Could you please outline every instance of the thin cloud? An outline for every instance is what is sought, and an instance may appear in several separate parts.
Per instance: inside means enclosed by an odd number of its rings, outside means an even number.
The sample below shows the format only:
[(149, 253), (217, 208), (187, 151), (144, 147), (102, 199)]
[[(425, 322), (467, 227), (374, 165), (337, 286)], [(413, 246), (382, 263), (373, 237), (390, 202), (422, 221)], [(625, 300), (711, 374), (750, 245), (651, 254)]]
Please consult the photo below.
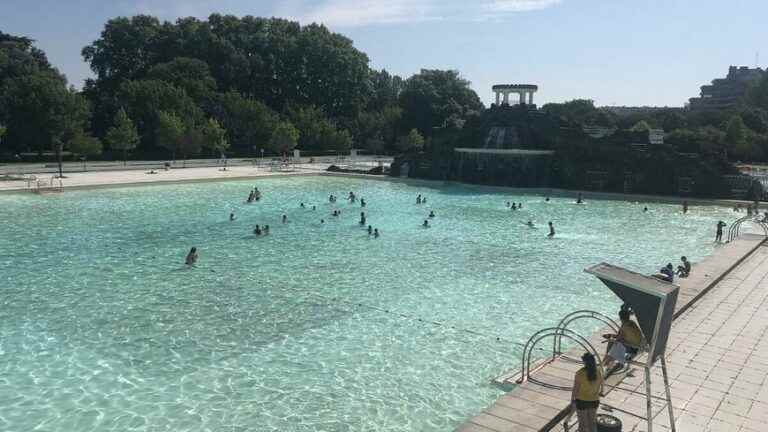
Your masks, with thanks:
[(283, 8), (280, 12), (304, 23), (317, 22), (336, 27), (355, 27), (371, 25), (438, 20), (478, 20), (501, 19), (513, 14), (556, 6), (562, 0), (483, 0), (474, 2), (463, 0), (324, 0), (317, 4), (303, 4), (300, 9), (309, 11), (297, 16)]

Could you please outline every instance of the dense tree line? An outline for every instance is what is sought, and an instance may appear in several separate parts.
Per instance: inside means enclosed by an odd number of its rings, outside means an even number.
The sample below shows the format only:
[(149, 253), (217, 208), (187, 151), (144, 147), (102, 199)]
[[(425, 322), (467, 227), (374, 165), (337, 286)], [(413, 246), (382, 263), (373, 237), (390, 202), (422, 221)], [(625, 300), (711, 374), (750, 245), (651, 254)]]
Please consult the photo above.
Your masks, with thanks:
[(150, 16), (118, 17), (107, 22), (99, 38), (81, 51), (96, 76), (88, 80), (80, 93), (74, 90), (29, 39), (0, 33), (0, 126), (5, 133), (0, 143), (0, 156), (67, 150), (85, 157), (105, 152), (107, 158), (168, 158), (227, 153), (242, 156), (256, 156), (262, 148), (269, 154), (284, 153), (296, 147), (310, 154), (345, 152), (354, 147), (379, 153), (421, 148), (432, 136), (435, 128), (462, 123), (464, 118), (482, 109), (481, 101), (457, 71), (424, 70), (407, 79), (368, 67), (368, 56), (354, 47), (352, 41), (317, 24), (304, 26), (280, 18), (238, 17), (213, 14), (206, 20), (185, 17), (171, 24)]
[(607, 110), (596, 107), (591, 100), (575, 100), (563, 103), (555, 103), (543, 105), (542, 110), (560, 119), (566, 124), (577, 125), (593, 125), (638, 130), (652, 128), (664, 130), (666, 143), (683, 153), (718, 154), (732, 161), (768, 161), (768, 73), (763, 78), (753, 83), (739, 103), (730, 109), (722, 110), (692, 111), (678, 109), (656, 110), (651, 112), (620, 116)]

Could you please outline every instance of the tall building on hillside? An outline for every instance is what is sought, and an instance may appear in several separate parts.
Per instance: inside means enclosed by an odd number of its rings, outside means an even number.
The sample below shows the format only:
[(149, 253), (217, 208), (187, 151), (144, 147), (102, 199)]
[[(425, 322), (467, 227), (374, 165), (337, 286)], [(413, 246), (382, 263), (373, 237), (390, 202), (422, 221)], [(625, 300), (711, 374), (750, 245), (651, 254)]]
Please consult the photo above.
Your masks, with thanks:
[(730, 66), (729, 71), (726, 77), (712, 80), (711, 84), (701, 86), (700, 97), (689, 98), (689, 108), (695, 111), (699, 110), (724, 109), (735, 106), (745, 95), (748, 88), (751, 83), (761, 78), (765, 75), (766, 71), (760, 68), (755, 68)]

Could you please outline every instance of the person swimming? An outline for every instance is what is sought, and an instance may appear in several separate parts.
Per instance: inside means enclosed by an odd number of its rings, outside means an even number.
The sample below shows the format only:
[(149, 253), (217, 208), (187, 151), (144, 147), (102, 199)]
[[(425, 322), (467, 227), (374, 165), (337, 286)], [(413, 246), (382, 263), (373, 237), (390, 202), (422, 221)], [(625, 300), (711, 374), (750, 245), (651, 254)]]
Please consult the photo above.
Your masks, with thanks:
[(549, 233), (547, 236), (549, 238), (553, 238), (555, 235), (555, 230), (552, 222), (550, 221), (548, 224), (550, 232)]
[(282, 217), (282, 223), (284, 224), (288, 222), (287, 219), (287, 215), (283, 214)]
[(643, 212), (647, 212), (648, 211), (648, 207), (646, 207), (648, 206), (644, 207)]
[(427, 203), (427, 199), (428, 198), (424, 197), (422, 199), (422, 204), (426, 204)]
[(302, 201), (300, 204), (300, 208), (305, 208), (305, 205)]
[(535, 227), (533, 222), (530, 220), (528, 220), (528, 222), (526, 224), (528, 227), (533, 228)]
[(516, 203), (512, 203), (511, 210), (517, 210), (517, 206)]
[(262, 235), (262, 230), (260, 226), (258, 225), (256, 225), (254, 230), (253, 233), (258, 236), (261, 235)]
[(547, 196), (545, 199), (545, 202), (549, 202), (550, 200), (551, 199)]
[(367, 231), (369, 236), (372, 235), (373, 231), (373, 229), (371, 225), (368, 225)]
[(518, 210), (521, 210), (523, 207), (522, 203), (518, 203)]
[(374, 238), (378, 238), (379, 236), (379, 232), (377, 228), (375, 229), (374, 230), (374, 234), (373, 232)]
[(421, 204), (422, 202), (421, 194), (419, 194), (416, 199), (416, 204)]
[(263, 230), (263, 234), (266, 235), (270, 234), (269, 233), (270, 228), (269, 225), (265, 225)]
[(192, 247), (186, 257), (185, 262), (186, 265), (191, 266), (195, 265), (198, 259), (198, 255), (196, 247)]
[(247, 203), (252, 203), (254, 200), (254, 192), (255, 191), (251, 190), (247, 199)]
[(330, 196), (329, 194), (329, 202), (333, 203), (335, 201), (335, 197), (331, 194)]
[(506, 207), (508, 207), (508, 209), (511, 205), (509, 201), (506, 202)]
[(682, 204), (682, 208), (683, 214), (686, 214), (688, 211), (688, 204), (687, 200), (684, 200)]
[(359, 225), (363, 226), (366, 225), (366, 217), (364, 212), (361, 212), (360, 214), (360, 218)]
[(436, 217), (435, 216), (435, 215), (434, 211), (430, 211), (429, 216), (427, 217), (432, 218)]
[(361, 207), (366, 207), (366, 203), (364, 199), (362, 198), (361, 197), (360, 202)]
[(578, 195), (577, 199), (576, 204), (583, 204), (583, 202), (582, 193), (578, 193)]
[(261, 192), (257, 189), (259, 188), (254, 188), (254, 199), (255, 201), (259, 201), (261, 197)]
[(320, 222), (322, 224), (326, 223), (325, 222), (324, 219), (321, 219)]
[(423, 224), (421, 225), (425, 228), (429, 228), (430, 227), (429, 224), (428, 220), (424, 220)]
[(356, 196), (351, 190), (349, 193), (348, 200), (352, 203), (354, 203), (356, 200)]
[(313, 212), (314, 211), (316, 210), (316, 206), (313, 205), (312, 208)]
[(235, 216), (234, 212), (231, 212), (229, 218), (230, 221), (234, 221), (235, 220)]

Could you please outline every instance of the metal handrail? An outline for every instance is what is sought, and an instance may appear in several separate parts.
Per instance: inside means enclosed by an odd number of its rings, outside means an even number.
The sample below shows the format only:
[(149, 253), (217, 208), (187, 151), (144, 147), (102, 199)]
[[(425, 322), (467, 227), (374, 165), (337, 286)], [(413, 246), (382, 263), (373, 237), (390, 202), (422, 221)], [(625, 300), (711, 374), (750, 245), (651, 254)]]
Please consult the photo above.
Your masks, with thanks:
[(729, 227), (728, 234), (728, 242), (735, 240), (740, 234), (741, 225), (745, 222), (751, 222), (756, 224), (762, 228), (764, 235), (768, 237), (768, 224), (761, 219), (759, 215), (749, 215), (738, 219)]
[(515, 382), (520, 385), (526, 380), (530, 380), (533, 382), (541, 383), (530, 379), (530, 372), (531, 354), (536, 345), (542, 340), (548, 337), (565, 337), (574, 341), (587, 351), (592, 353), (596, 357), (597, 365), (602, 365), (602, 359), (600, 355), (591, 343), (586, 338), (574, 331), (566, 328), (558, 327), (550, 327), (538, 331), (528, 340), (524, 348), (521, 363), (521, 377)]
[[(586, 310), (580, 310), (568, 314), (558, 323), (557, 328), (567, 328), (573, 322), (582, 319), (588, 318), (597, 320), (609, 326), (613, 330), (618, 333), (620, 326), (617, 322), (610, 317), (598, 311)], [(562, 338), (556, 337), (553, 343), (553, 358), (562, 353)]]

